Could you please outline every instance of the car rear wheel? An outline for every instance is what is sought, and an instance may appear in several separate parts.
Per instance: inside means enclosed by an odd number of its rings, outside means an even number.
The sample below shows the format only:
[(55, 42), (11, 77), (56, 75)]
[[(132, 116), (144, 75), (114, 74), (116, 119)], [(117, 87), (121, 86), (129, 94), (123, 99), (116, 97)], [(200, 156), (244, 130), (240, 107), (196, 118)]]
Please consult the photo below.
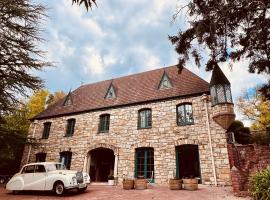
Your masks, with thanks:
[(65, 191), (65, 189), (63, 183), (59, 182), (57, 182), (54, 187), (55, 194), (59, 196), (63, 195)]

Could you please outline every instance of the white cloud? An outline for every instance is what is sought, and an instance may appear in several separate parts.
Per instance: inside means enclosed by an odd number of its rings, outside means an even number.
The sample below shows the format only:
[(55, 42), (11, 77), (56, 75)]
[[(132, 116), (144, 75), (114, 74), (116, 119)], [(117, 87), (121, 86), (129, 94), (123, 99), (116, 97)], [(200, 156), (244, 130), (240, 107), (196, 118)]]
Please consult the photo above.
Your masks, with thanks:
[(131, 48), (131, 53), (135, 55), (138, 59), (139, 58), (142, 63), (142, 66), (144, 71), (159, 68), (161, 67), (160, 61), (158, 57), (152, 51), (146, 47), (142, 45), (138, 45)]
[(118, 62), (118, 60), (116, 56), (110, 53), (105, 55), (104, 56), (104, 63), (106, 66), (111, 65), (112, 65)]
[(83, 67), (84, 73), (92, 75), (99, 75), (104, 73), (104, 64), (101, 56), (99, 52), (93, 48), (89, 47), (88, 46), (85, 50), (85, 54), (86, 55), (82, 56)]

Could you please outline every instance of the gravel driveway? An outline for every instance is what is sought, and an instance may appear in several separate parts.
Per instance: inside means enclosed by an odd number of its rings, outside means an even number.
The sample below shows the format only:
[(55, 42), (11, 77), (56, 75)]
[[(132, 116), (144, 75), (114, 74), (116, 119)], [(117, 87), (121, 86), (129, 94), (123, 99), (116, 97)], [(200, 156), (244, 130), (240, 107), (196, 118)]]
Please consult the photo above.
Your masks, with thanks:
[(199, 185), (199, 190), (195, 191), (188, 191), (182, 190), (174, 191), (170, 190), (166, 187), (156, 186), (151, 186), (146, 190), (124, 190), (119, 186), (94, 185), (90, 185), (85, 193), (78, 193), (75, 191), (70, 191), (62, 197), (56, 197), (53, 193), (49, 192), (25, 192), (15, 195), (5, 190), (2, 186), (0, 189), (0, 200), (13, 200), (17, 199), (22, 200), (47, 200), (56, 199), (85, 200), (135, 200), (171, 200), (175, 199), (180, 200), (244, 200), (250, 200), (250, 198), (242, 198), (233, 196), (231, 187), (214, 187)]

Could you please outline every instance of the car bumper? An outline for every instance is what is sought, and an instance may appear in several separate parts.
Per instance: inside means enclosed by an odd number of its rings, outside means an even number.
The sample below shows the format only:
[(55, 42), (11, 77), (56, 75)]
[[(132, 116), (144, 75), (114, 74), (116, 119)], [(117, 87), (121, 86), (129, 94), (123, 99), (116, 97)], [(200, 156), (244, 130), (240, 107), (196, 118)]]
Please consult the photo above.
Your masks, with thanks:
[(79, 189), (87, 187), (88, 184), (91, 184), (89, 183), (82, 183), (80, 184), (74, 185), (66, 187), (64, 188), (69, 190), (70, 189)]

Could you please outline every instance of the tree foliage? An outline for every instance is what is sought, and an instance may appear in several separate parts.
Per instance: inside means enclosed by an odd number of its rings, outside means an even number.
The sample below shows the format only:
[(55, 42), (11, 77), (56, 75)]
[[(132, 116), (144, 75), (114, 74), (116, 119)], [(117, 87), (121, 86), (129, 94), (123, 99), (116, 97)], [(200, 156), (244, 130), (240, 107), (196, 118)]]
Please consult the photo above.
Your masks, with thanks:
[(50, 63), (42, 61), (44, 52), (37, 48), (37, 44), (42, 41), (40, 34), (41, 31), (40, 26), (41, 21), (45, 16), (45, 7), (39, 4), (35, 4), (30, 0), (1, 0), (0, 3), (0, 74), (0, 113), (11, 110), (18, 102), (18, 96), (27, 96), (30, 90), (35, 90), (41, 88), (42, 84), (42, 80), (39, 78), (33, 75), (32, 70), (40, 70), (49, 65)]
[(16, 108), (9, 112), (7, 112), (2, 116), (0, 124), (0, 172), (8, 174), (11, 173), (15, 173), (20, 165), (21, 158), (23, 151), (24, 145), (31, 143), (36, 144), (36, 141), (29, 140), (27, 139), (28, 131), (30, 124), (29, 119), (41, 112), (45, 109), (46, 100), (49, 95), (49, 91), (42, 89), (37, 91), (25, 102), (17, 103)]
[(93, 5), (96, 5), (97, 7), (96, 0), (72, 0), (72, 4), (74, 4), (74, 3), (78, 5), (84, 4), (85, 7), (88, 11), (90, 7), (91, 9)]
[(244, 127), (244, 126), (243, 122), (239, 121), (240, 120), (235, 120), (230, 126), (227, 131), (228, 132), (232, 132), (234, 133), (235, 141), (240, 144), (249, 144), (251, 142), (251, 138), (250, 131), (248, 127)]
[[(238, 61), (241, 59), (247, 59), (249, 63), (248, 69), (250, 73), (261, 73), (270, 74), (270, 0), (240, 0), (236, 1), (232, 0), (222, 0), (218, 1), (214, 0), (193, 0), (186, 5), (179, 9), (175, 16), (187, 9), (187, 13), (191, 19), (189, 22), (190, 27), (185, 30), (180, 30), (177, 36), (169, 36), (170, 41), (175, 45), (175, 49), (179, 56), (179, 65), (180, 70), (190, 58), (194, 59), (196, 64), (200, 66), (203, 58), (201, 48), (205, 48), (203, 52), (209, 52), (206, 64), (206, 70), (212, 70), (216, 63), (228, 61)], [(270, 98), (270, 81), (262, 89), (263, 93), (266, 97)]]
[(62, 91), (58, 91), (53, 94), (51, 94), (49, 95), (47, 100), (46, 103), (48, 106), (55, 104), (56, 102), (62, 99), (66, 96), (66, 93)]
[(247, 119), (252, 121), (251, 129), (254, 130), (265, 130), (269, 128), (270, 128), (270, 100), (266, 99), (259, 91), (255, 89), (254, 91), (249, 93), (246, 90), (244, 93), (241, 97), (239, 97), (236, 104), (238, 109), (243, 116)]

